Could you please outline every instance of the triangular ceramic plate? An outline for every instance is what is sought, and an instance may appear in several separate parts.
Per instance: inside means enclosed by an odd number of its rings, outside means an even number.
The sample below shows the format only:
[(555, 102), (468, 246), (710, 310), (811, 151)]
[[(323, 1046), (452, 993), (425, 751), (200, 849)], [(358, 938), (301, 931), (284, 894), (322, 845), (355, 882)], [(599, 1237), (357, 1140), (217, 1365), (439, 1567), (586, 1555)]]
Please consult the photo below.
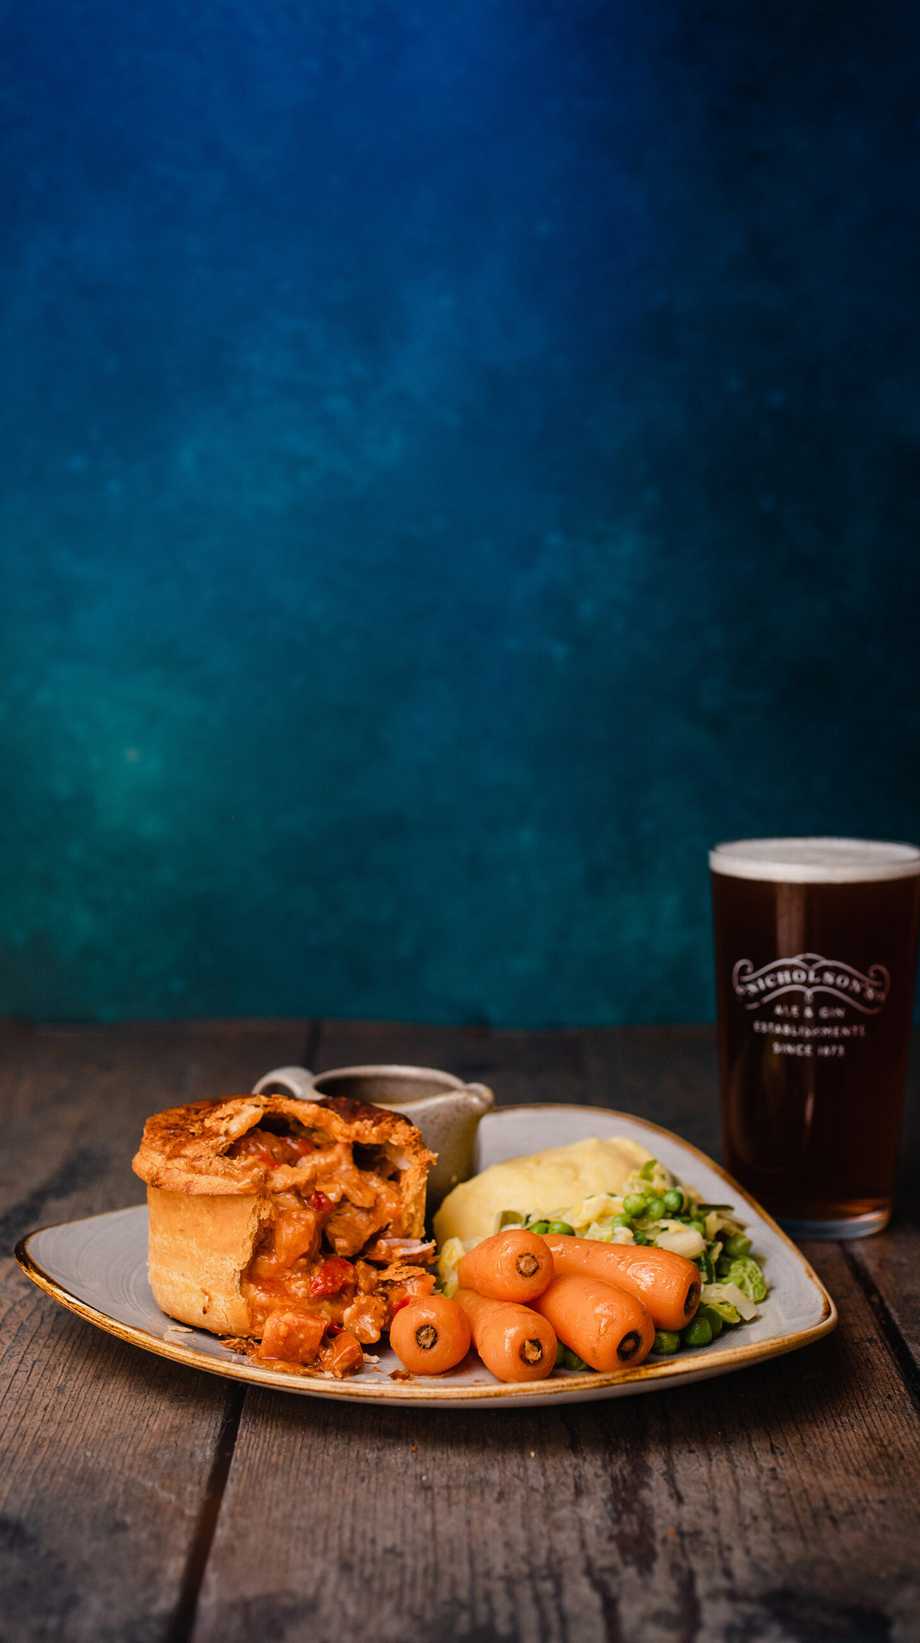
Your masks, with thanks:
[(809, 1344), (834, 1329), (838, 1317), (832, 1299), (802, 1254), (766, 1213), (710, 1158), (672, 1133), (642, 1119), (607, 1109), (546, 1104), (505, 1108), (486, 1116), (480, 1124), (477, 1169), (512, 1157), (591, 1137), (625, 1136), (642, 1144), (707, 1201), (730, 1202), (737, 1207), (758, 1256), (763, 1258), (771, 1293), (753, 1323), (727, 1331), (711, 1345), (611, 1374), (558, 1371), (546, 1382), (498, 1384), (476, 1359), (447, 1376), (393, 1381), (398, 1362), (389, 1350), (357, 1376), (340, 1381), (307, 1372), (285, 1373), (259, 1368), (206, 1333), (177, 1324), (158, 1309), (148, 1285), (146, 1269), (147, 1216), (144, 1205), (40, 1229), (23, 1238), (15, 1253), (26, 1274), (55, 1300), (97, 1326), (141, 1348), (204, 1371), (289, 1392), (347, 1401), (487, 1407), (578, 1402), (654, 1391), (731, 1372)]

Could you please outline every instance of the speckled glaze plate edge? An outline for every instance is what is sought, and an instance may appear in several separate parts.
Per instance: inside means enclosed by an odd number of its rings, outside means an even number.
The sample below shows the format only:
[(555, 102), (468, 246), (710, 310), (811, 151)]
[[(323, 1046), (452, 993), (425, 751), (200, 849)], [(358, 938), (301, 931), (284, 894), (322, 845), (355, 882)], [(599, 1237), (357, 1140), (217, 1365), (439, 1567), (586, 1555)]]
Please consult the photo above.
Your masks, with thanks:
[(681, 1177), (711, 1198), (714, 1179), (737, 1206), (765, 1262), (772, 1290), (758, 1320), (741, 1330), (728, 1332), (711, 1346), (614, 1374), (559, 1372), (544, 1382), (497, 1384), (477, 1362), (439, 1379), (391, 1380), (397, 1361), (389, 1351), (361, 1374), (343, 1382), (307, 1373), (286, 1373), (258, 1367), (211, 1336), (176, 1324), (157, 1309), (146, 1279), (146, 1209), (144, 1205), (34, 1230), (17, 1243), (15, 1255), (26, 1276), (59, 1304), (119, 1339), (180, 1364), (258, 1386), (341, 1401), (480, 1408), (578, 1402), (629, 1395), (716, 1377), (807, 1346), (835, 1328), (838, 1310), (820, 1279), (791, 1240), (733, 1178), (696, 1147), (650, 1121), (606, 1108), (544, 1104), (501, 1108), (486, 1117), (480, 1127), (478, 1170), (502, 1159), (591, 1136), (629, 1135), (643, 1144)]

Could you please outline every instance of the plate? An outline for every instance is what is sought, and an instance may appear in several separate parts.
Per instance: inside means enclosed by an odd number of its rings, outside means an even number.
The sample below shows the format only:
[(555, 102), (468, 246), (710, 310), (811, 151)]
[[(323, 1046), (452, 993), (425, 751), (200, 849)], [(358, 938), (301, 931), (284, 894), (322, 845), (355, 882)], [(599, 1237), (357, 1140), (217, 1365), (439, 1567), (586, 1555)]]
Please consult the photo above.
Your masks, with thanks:
[(782, 1230), (721, 1167), (696, 1148), (651, 1122), (609, 1109), (543, 1104), (501, 1109), (484, 1117), (479, 1128), (477, 1170), (519, 1155), (592, 1137), (629, 1137), (646, 1147), (683, 1181), (702, 1192), (704, 1200), (735, 1204), (765, 1268), (771, 1291), (755, 1322), (725, 1333), (712, 1345), (614, 1373), (558, 1371), (546, 1382), (501, 1384), (476, 1361), (446, 1376), (394, 1381), (389, 1376), (400, 1365), (389, 1349), (357, 1376), (339, 1382), (307, 1371), (287, 1373), (258, 1367), (208, 1334), (175, 1323), (159, 1310), (149, 1287), (146, 1270), (147, 1216), (144, 1205), (35, 1230), (17, 1245), (16, 1256), (28, 1277), (63, 1306), (124, 1341), (199, 1370), (292, 1393), (356, 1402), (493, 1407), (582, 1402), (654, 1391), (731, 1372), (810, 1344), (833, 1329), (838, 1319), (834, 1302), (808, 1262)]

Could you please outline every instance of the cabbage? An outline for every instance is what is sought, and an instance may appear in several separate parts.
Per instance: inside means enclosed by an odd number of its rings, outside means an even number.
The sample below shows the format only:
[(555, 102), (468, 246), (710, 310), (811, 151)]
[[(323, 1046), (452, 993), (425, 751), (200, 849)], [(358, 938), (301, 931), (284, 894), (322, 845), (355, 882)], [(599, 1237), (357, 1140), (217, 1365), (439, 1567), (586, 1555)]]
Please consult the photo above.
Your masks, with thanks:
[[(736, 1307), (728, 1302), (715, 1301), (711, 1299), (704, 1303), (727, 1324), (732, 1326), (740, 1324), (741, 1316)], [(714, 1288), (714, 1285), (707, 1285), (706, 1288)]]
[(704, 1253), (706, 1246), (704, 1237), (695, 1229), (673, 1220), (661, 1220), (662, 1231), (655, 1236), (655, 1245), (690, 1259), (695, 1259)]
[(620, 1212), (623, 1201), (611, 1194), (591, 1194), (577, 1203), (562, 1209), (553, 1210), (552, 1214), (541, 1218), (564, 1221), (573, 1227), (579, 1236), (591, 1235), (585, 1231), (590, 1225), (611, 1217)]
[(444, 1295), (451, 1297), (459, 1286), (457, 1267), (465, 1252), (465, 1246), (459, 1238), (454, 1237), (446, 1240), (441, 1249), (438, 1264), (438, 1275)]
[(757, 1308), (749, 1297), (733, 1282), (721, 1281), (716, 1283), (702, 1285), (702, 1304), (710, 1305), (727, 1304), (735, 1309), (742, 1319), (750, 1321), (757, 1316)]
[(498, 1230), (503, 1230), (505, 1227), (513, 1225), (523, 1225), (525, 1218), (521, 1212), (514, 1210), (504, 1210), (500, 1213), (498, 1225)]
[(767, 1294), (767, 1285), (762, 1271), (757, 1261), (748, 1256), (731, 1259), (727, 1275), (727, 1282), (735, 1285), (754, 1302), (764, 1301)]
[(656, 1191), (662, 1193), (675, 1185), (676, 1176), (656, 1159), (648, 1159), (644, 1165), (630, 1176), (624, 1184), (622, 1190), (623, 1194)]

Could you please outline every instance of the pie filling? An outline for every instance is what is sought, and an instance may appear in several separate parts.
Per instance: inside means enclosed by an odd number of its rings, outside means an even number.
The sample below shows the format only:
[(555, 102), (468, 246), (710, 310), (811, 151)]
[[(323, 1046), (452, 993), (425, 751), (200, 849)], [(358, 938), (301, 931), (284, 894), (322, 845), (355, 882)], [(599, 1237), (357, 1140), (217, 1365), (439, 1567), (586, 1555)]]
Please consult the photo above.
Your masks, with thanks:
[[(270, 1207), (240, 1285), (250, 1310), (252, 1335), (260, 1340), (253, 1354), (257, 1359), (317, 1365), (340, 1378), (363, 1367), (363, 1347), (378, 1342), (397, 1311), (412, 1295), (431, 1293), (435, 1279), (425, 1265), (434, 1258), (435, 1245), (408, 1236), (403, 1223), (398, 1162), (386, 1148), (334, 1141), (323, 1132), (292, 1124), (263, 1123), (234, 1143), (230, 1156), (258, 1164), (261, 1177), (267, 1169)], [(297, 1182), (290, 1182), (290, 1168), (297, 1169)]]

